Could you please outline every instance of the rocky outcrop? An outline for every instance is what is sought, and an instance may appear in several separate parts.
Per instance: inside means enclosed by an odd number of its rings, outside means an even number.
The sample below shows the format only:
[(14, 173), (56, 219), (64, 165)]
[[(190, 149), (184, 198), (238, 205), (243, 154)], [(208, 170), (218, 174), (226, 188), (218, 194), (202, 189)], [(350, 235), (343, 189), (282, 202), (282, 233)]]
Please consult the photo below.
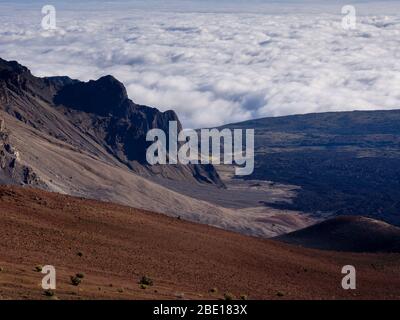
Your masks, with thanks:
[[(148, 178), (166, 178), (179, 181), (183, 180), (224, 186), (213, 166), (193, 165), (180, 165), (148, 166), (146, 159), (146, 151), (151, 142), (146, 142), (146, 135), (149, 129), (159, 128), (168, 133), (168, 127), (169, 121), (178, 121), (178, 129), (182, 128), (178, 118), (174, 111), (161, 112), (155, 108), (139, 105), (130, 100), (124, 85), (112, 76), (107, 76), (87, 82), (83, 82), (65, 77), (58, 77), (40, 78), (33, 76), (28, 69), (14, 61), (10, 62), (0, 59), (0, 108), (20, 121), (50, 136), (72, 145), (83, 151), (87, 151), (96, 156), (105, 152), (115, 160), (126, 166), (133, 171)], [(97, 145), (102, 146), (100, 151)]]
[(10, 142), (8, 134), (5, 127), (5, 123), (3, 119), (0, 119), (0, 183), (3, 184), (28, 185), (31, 186), (40, 187), (43, 189), (47, 189), (46, 184), (40, 180), (40, 179), (31, 167), (22, 164), (21, 161), (19, 152), (15, 148)]
[(149, 144), (146, 140), (146, 134), (150, 129), (159, 128), (168, 133), (169, 121), (177, 121), (179, 129), (182, 128), (177, 116), (174, 111), (161, 112), (157, 109), (138, 105), (129, 100), (126, 90), (122, 83), (111, 76), (105, 76), (95, 81), (83, 82), (77, 82), (67, 85), (60, 89), (54, 98), (54, 101), (57, 106), (62, 106), (68, 109), (78, 111), (78, 113), (70, 113), (69, 116), (75, 124), (81, 126), (85, 132), (92, 132), (92, 137), (98, 142), (103, 145), (122, 161), (128, 165), (132, 165), (131, 161), (136, 161), (142, 164), (146, 164), (146, 150)]

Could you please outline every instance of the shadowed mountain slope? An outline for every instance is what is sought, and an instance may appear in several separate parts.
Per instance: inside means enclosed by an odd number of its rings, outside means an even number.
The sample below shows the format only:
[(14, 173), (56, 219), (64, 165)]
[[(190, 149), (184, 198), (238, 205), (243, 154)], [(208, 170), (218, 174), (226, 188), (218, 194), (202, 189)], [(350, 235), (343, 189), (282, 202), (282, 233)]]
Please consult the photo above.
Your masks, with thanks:
[(270, 204), (269, 199), (265, 199), (266, 204), (279, 208), (313, 213), (323, 217), (335, 215), (357, 215), (361, 213), (366, 216), (400, 226), (400, 110), (390, 110), (388, 111), (363, 111), (322, 113), (258, 119), (225, 126), (231, 128), (255, 128), (255, 169), (253, 174), (244, 178), (270, 181), (298, 186), (297, 196), (291, 202)]
[(275, 238), (281, 241), (305, 247), (326, 250), (357, 252), (400, 252), (400, 228), (388, 224), (383, 222), (363, 217), (347, 216), (349, 217), (339, 217), (325, 221), (309, 227)]

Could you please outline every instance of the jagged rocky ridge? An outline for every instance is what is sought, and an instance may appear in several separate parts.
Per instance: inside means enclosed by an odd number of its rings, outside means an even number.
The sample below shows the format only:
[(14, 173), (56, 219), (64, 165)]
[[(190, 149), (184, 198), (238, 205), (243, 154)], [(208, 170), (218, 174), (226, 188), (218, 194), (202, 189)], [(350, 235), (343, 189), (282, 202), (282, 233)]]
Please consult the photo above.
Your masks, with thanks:
[[(17, 119), (60, 140), (92, 153), (98, 154), (98, 150), (93, 150), (93, 146), (84, 142), (89, 138), (102, 147), (114, 158), (135, 172), (143, 176), (150, 177), (156, 176), (176, 180), (192, 180), (199, 183), (209, 183), (224, 186), (212, 165), (166, 166), (149, 166), (146, 161), (146, 150), (149, 144), (145, 139), (147, 131), (154, 128), (163, 129), (167, 134), (169, 121), (177, 121), (180, 129), (181, 125), (174, 111), (161, 112), (155, 108), (135, 104), (129, 99), (125, 88), (121, 82), (111, 76), (105, 76), (95, 81), (83, 82), (64, 77), (58, 77), (40, 78), (33, 76), (27, 68), (13, 61), (0, 60), (0, 108)], [(62, 114), (72, 127), (79, 129), (78, 135), (71, 136), (71, 130), (60, 122), (57, 112)], [(50, 112), (43, 110), (43, 103), (55, 108)]]
[[(37, 78), (30, 71), (16, 62), (10, 62), (0, 59), (0, 118), (4, 120), (7, 133), (4, 151), (5, 167), (1, 171), (1, 183), (36, 187), (70, 195), (112, 202), (161, 213), (191, 221), (256, 236), (268, 237), (309, 225), (310, 219), (267, 208), (250, 213), (241, 207), (225, 206), (209, 197), (203, 198), (196, 194), (225, 194), (225, 186), (212, 165), (169, 165), (149, 166), (145, 160), (146, 146), (145, 135), (150, 128), (160, 128), (168, 133), (168, 122), (172, 120), (179, 121), (173, 111), (161, 112), (154, 108), (138, 105), (130, 100), (123, 85), (113, 77), (107, 76), (94, 81), (83, 82), (64, 77)], [(11, 167), (14, 157), (16, 166)]]

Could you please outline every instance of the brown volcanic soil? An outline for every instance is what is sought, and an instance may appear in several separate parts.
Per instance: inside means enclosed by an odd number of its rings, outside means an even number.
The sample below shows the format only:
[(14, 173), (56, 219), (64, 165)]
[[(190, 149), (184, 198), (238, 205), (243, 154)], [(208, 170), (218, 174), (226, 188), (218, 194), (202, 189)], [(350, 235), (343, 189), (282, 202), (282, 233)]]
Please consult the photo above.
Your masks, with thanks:
[[(35, 190), (12, 187), (0, 187), (0, 293), (1, 299), (46, 299), (40, 286), (42, 274), (34, 271), (36, 265), (54, 265), (57, 270), (57, 297), (61, 299), (215, 299), (221, 298), (224, 292), (230, 292), (236, 296), (244, 293), (251, 299), (329, 299), (400, 298), (400, 254), (360, 254), (328, 252), (299, 248), (269, 240), (258, 239), (131, 208)], [(357, 268), (357, 290), (349, 292), (341, 289), (341, 267), (349, 263)], [(138, 280), (143, 275), (149, 275), (154, 281), (154, 286), (144, 289), (139, 289)], [(69, 277), (79, 272), (86, 276), (78, 288), (70, 284)], [(218, 288), (218, 293), (209, 293), (210, 288)]]

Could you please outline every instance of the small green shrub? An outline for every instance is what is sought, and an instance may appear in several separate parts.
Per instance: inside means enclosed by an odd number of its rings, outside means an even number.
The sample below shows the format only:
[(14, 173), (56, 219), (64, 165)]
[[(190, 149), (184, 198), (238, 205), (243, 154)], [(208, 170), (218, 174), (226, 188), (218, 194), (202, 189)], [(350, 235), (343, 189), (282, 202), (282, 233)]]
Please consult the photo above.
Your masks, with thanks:
[(81, 279), (79, 277), (75, 276), (71, 276), (70, 278), (72, 285), (77, 286), (81, 284)]
[(235, 298), (235, 296), (231, 293), (228, 292), (224, 294), (224, 299), (228, 301), (234, 300)]
[(185, 298), (185, 294), (183, 293), (178, 292), (180, 293), (175, 293), (175, 297), (178, 299), (184, 299)]
[(152, 286), (153, 284), (153, 280), (150, 278), (146, 276), (142, 276), (142, 277), (139, 282), (139, 284), (140, 284), (148, 286)]
[(53, 297), (55, 295), (54, 291), (50, 290), (45, 290), (44, 293), (45, 296), (49, 297)]

